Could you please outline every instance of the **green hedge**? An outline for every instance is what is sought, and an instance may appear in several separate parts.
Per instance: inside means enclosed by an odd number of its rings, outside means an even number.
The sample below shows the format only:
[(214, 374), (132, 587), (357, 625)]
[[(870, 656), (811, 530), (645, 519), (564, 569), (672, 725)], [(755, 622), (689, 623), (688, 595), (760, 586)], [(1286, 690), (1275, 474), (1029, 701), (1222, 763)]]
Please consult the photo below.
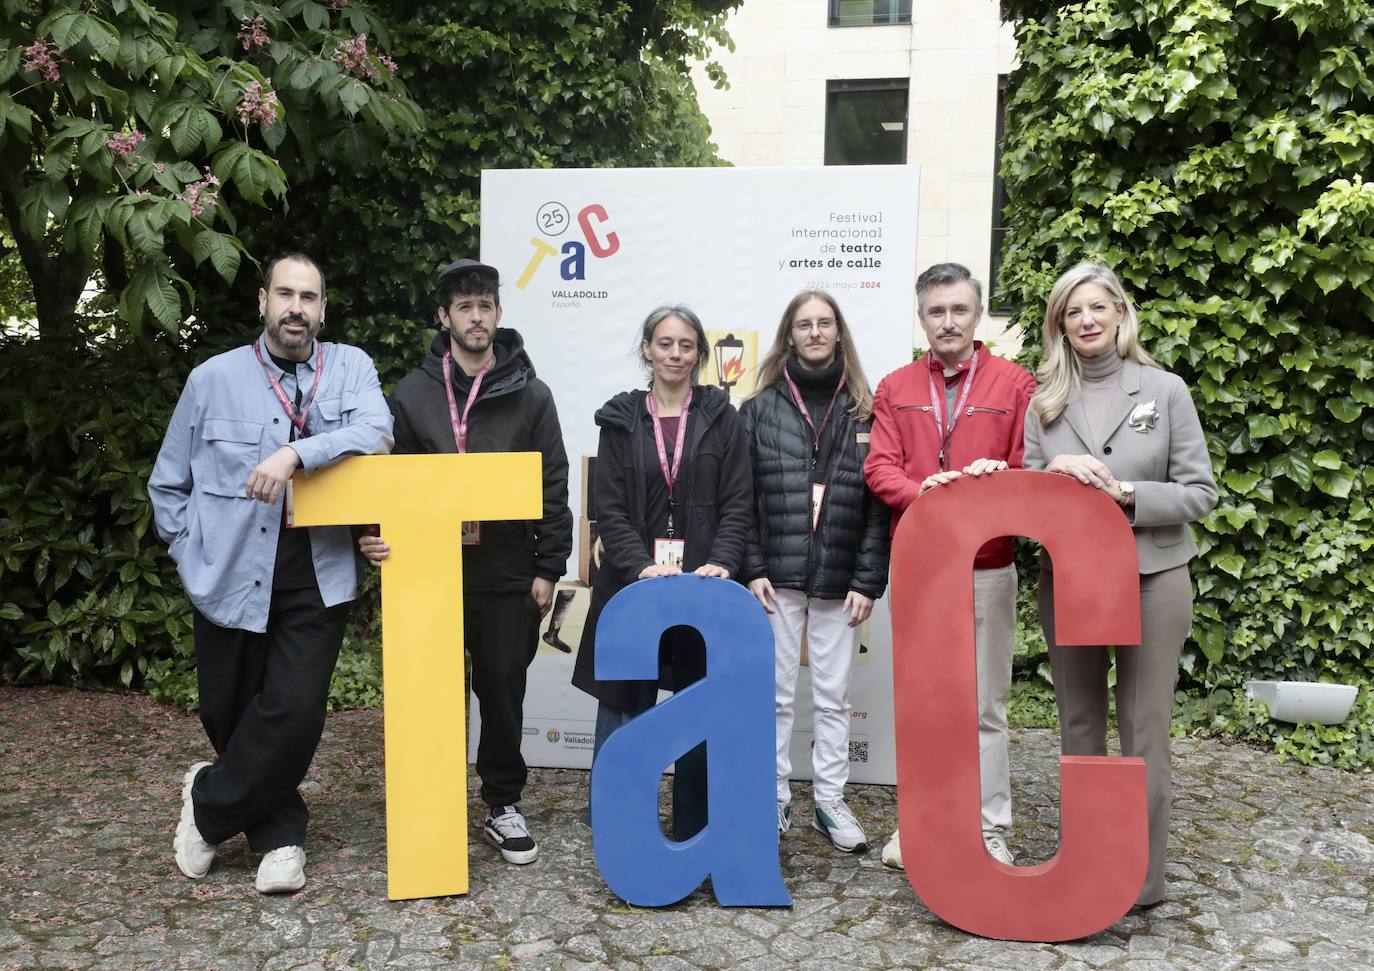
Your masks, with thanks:
[[(236, 226), (240, 239), (258, 256), (299, 248), (318, 256), (329, 278), (328, 338), (361, 345), (372, 354), (388, 386), (421, 360), (434, 323), (433, 272), (456, 256), (478, 253), (480, 171), (487, 168), (718, 164), (688, 73), (689, 59), (704, 54), (707, 37), (728, 44), (720, 24), (737, 0), (689, 0), (609, 5), (593, 0), (530, 0), (516, 5), (460, 0), (421, 4), (405, 0), (383, 11), (400, 75), (425, 114), (423, 130), (385, 148), (383, 165), (358, 173), (375, 148), (365, 126), (356, 126), (358, 153), (332, 155), (310, 170), (289, 160), (289, 212), (250, 211)], [(192, 365), (254, 336), (258, 281), (247, 262), (227, 287), (212, 266), (178, 262), (172, 267), (194, 290), (196, 322), (182, 324), (179, 344), (163, 334), (123, 335), (108, 294), (87, 305), (70, 340), (0, 340), (0, 681), (143, 687), (157, 696), (191, 707), (196, 696), (188, 604), (164, 547), (151, 525), (145, 484), (173, 406)], [(369, 587), (354, 614), (330, 700), (341, 707), (380, 700), (375, 588)], [(0, 318), (32, 316), (32, 293), (9, 251), (0, 255)], [(97, 263), (97, 282), (117, 277), (121, 258), (113, 247)], [(0, 217), (0, 251), (12, 239)]]
[(153, 527), (145, 485), (167, 422), (190, 365), (152, 344), (105, 345), (94, 351), (56, 356), (35, 342), (0, 342), (0, 595), (0, 678), (7, 682), (54, 682), (80, 685), (141, 684), (151, 662), (190, 651), (189, 614), (174, 567)]
[[(153, 526), (146, 485), (170, 415), (192, 364), (222, 348), (173, 349), (156, 340), (99, 343), (84, 352), (56, 357), (36, 342), (0, 341), (0, 520), (0, 681), (145, 688), (156, 697), (194, 709), (197, 700), (189, 607), (174, 566)], [(349, 627), (330, 697), (331, 707), (345, 708), (381, 704), (380, 650), (376, 620), (376, 579), (366, 583)]]
[[(1164, 0), (1099, 0), (1065, 5), (1030, 1), (1003, 4), (1016, 18), (1020, 65), (1011, 79), (1003, 168), (1008, 194), (1008, 235), (1000, 284), (1027, 336), (1026, 361), (1036, 362), (1044, 300), (1056, 275), (1081, 258), (1098, 257), (1117, 268), (1140, 305), (1144, 346), (1189, 383), (1206, 429), (1221, 496), (1215, 512), (1200, 525), (1195, 627), (1183, 659), (1177, 722), (1181, 730), (1226, 731), (1269, 742), (1285, 755), (1367, 770), (1374, 766), (1374, 566), (1370, 498), (1374, 491), (1374, 184), (1362, 180), (1374, 160), (1374, 16), (1367, 2)], [(1329, 728), (1280, 726), (1244, 702), (1239, 686), (1250, 678), (1332, 680), (1364, 685), (1356, 711), (1344, 725)], [(1040, 663), (1032, 649), (1022, 666)]]

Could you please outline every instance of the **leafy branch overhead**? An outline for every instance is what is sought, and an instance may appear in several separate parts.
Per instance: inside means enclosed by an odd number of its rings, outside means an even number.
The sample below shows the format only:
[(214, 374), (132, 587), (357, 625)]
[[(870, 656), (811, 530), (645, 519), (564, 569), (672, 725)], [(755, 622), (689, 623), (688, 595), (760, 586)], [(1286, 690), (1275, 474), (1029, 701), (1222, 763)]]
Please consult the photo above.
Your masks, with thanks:
[(292, 236), (330, 241), (330, 272), (341, 284), (331, 288), (331, 318), (347, 319), (354, 339), (373, 350), (384, 383), (405, 373), (427, 338), (417, 335), (435, 322), (431, 286), (435, 269), (479, 249), (480, 181), (482, 169), (720, 165), (690, 77), (691, 58), (709, 57), (708, 43), (729, 46), (722, 15), (739, 0), (637, 0), (633, 3), (607, 3), (602, 0), (525, 0), (519, 4), (480, 0), (447, 0), (437, 3), (399, 2), (388, 7), (389, 47), (426, 121), (419, 136), (391, 142), (383, 151), (383, 164), (365, 173), (348, 172), (292, 186), (292, 225), (259, 223), (247, 231), (256, 252), (280, 251)]
[(1307, 757), (1374, 766), (1374, 514), (1374, 182), (1374, 9), (1360, 0), (1090, 0), (1074, 4), (1009, 0), (1002, 7), (1018, 17), (1019, 68), (1013, 77), (1003, 167), (1009, 198), (1003, 285), (1033, 345), (1046, 292), (1058, 273), (1080, 258), (1098, 257), (1118, 268), (1140, 305), (1144, 345), (1190, 383), (1209, 437), (1222, 500), (1198, 532), (1203, 554), (1193, 567), (1197, 596), (1193, 643), (1183, 659), (1183, 679), (1198, 725), (1242, 730), (1236, 693), (1247, 678), (1343, 680), (1363, 683), (1362, 722), (1320, 736), (1295, 732), (1277, 743)]
[[(320, 258), (329, 282), (329, 338), (366, 346), (387, 381), (412, 368), (428, 343), (435, 316), (430, 287), (436, 267), (478, 250), (480, 173), (486, 168), (719, 164), (690, 81), (690, 60), (725, 39), (722, 14), (738, 0), (449, 0), (363, 5), (360, 0), (288, 0), (282, 4), (163, 2), (20, 3), (0, 0), (0, 319), (39, 320), (46, 339), (34, 339), (23, 326), (0, 331), (0, 681), (128, 685), (194, 704), (195, 681), (189, 609), (173, 564), (151, 524), (145, 485), (167, 421), (190, 367), (254, 334), (256, 278), (247, 259), (299, 248)], [(346, 652), (335, 675), (354, 687), (336, 690), (340, 700), (375, 700), (375, 654), (351, 663)], [(375, 642), (376, 584), (360, 601), (351, 643)]]
[(152, 5), (141, 0), (43, 3), (3, 0), (4, 25), (0, 27), (0, 202), (25, 268), (35, 282), (38, 321), (44, 335), (60, 335), (74, 326), (78, 300), (94, 268), (102, 269), (107, 289), (117, 294), (120, 317), (137, 329), (148, 314), (173, 334), (195, 300), (184, 266), (209, 263), (226, 282), (234, 280), (246, 251), (237, 231), (244, 205), (280, 211), (291, 182), (322, 170), (366, 168), (391, 138), (418, 131), (423, 120), (385, 52), (386, 27), (358, 0), (288, 0), (279, 7), (236, 0)]

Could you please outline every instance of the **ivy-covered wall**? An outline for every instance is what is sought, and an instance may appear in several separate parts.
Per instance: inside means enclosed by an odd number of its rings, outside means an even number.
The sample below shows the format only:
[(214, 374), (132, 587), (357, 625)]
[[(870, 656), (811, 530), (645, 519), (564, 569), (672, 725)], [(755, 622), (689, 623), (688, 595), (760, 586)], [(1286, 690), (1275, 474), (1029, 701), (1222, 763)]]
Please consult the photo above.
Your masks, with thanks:
[[(1356, 0), (1102, 0), (1069, 4), (1008, 0), (1003, 11), (1016, 20), (1020, 65), (1011, 80), (1003, 168), (1009, 200), (1002, 285), (1027, 336), (1026, 362), (1036, 362), (1045, 298), (1057, 274), (1083, 258), (1100, 258), (1116, 268), (1140, 305), (1144, 346), (1191, 385), (1208, 438), (1221, 497), (1215, 512), (1200, 524), (1195, 625), (1181, 668), (1179, 717), (1185, 727), (1236, 732), (1270, 741), (1284, 754), (1355, 768), (1374, 769), (1374, 516), (1374, 322), (1374, 143), (1374, 8)], [(1363, 685), (1355, 713), (1341, 727), (1279, 726), (1243, 703), (1240, 685), (1250, 678), (1332, 680)]]

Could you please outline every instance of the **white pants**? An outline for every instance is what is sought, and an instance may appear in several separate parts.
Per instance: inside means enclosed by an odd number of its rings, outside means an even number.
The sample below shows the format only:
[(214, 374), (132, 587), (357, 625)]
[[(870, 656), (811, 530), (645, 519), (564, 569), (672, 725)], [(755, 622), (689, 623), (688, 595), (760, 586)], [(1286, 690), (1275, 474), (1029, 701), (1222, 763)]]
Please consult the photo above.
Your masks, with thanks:
[(1006, 703), (1011, 681), (1016, 598), (1018, 579), (1013, 564), (1006, 567), (973, 571), (982, 825), (985, 836), (1006, 836), (1011, 826), (1011, 804)]
[(775, 613), (769, 616), (775, 638), (777, 789), (779, 801), (790, 801), (790, 745), (794, 720), (794, 702), (800, 663), (802, 632), (806, 629), (813, 704), (813, 795), (818, 804), (841, 800), (848, 777), (849, 705), (848, 692), (853, 663), (859, 645), (860, 627), (849, 628), (843, 600), (810, 599), (800, 591), (775, 588)]

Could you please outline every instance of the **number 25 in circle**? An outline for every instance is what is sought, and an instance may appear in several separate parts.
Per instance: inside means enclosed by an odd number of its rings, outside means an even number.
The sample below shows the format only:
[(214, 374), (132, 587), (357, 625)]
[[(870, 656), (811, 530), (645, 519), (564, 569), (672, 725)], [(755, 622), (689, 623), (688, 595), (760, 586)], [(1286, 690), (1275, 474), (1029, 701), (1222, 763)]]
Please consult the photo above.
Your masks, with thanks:
[(568, 209), (562, 204), (558, 202), (547, 202), (539, 208), (536, 215), (536, 220), (539, 231), (552, 236), (557, 236), (565, 232), (570, 224), (570, 215)]

